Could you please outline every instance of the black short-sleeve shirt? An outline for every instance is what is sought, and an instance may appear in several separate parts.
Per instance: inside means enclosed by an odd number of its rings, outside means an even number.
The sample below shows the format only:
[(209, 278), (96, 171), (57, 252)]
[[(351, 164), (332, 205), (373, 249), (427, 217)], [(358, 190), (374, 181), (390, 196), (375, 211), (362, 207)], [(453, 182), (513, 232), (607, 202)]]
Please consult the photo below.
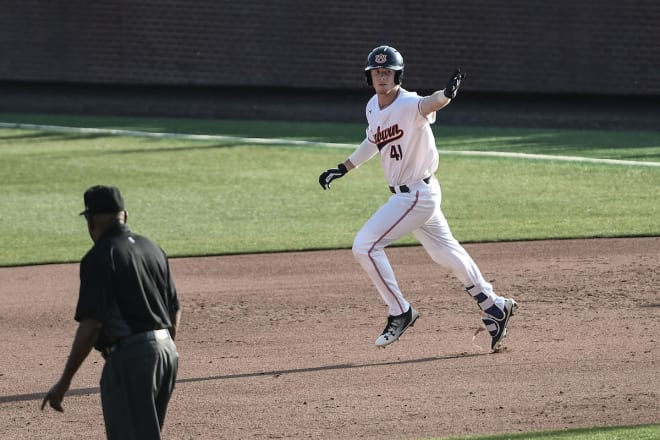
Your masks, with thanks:
[(163, 250), (148, 238), (132, 233), (125, 224), (110, 229), (98, 240), (82, 259), (80, 266), (80, 289), (75, 318), (78, 322), (89, 317), (102, 323), (101, 335), (95, 347), (100, 350), (120, 339), (129, 335), (145, 331), (172, 327), (171, 317), (180, 307), (175, 285), (172, 278), (167, 257)]

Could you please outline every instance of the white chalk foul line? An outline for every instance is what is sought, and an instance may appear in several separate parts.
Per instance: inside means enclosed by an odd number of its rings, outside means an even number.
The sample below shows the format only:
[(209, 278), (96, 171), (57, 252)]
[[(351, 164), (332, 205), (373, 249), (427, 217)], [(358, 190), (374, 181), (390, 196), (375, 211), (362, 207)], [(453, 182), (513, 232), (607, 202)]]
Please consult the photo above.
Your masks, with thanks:
[(220, 135), (209, 135), (143, 131), (119, 129), (79, 127), (74, 127), (47, 125), (16, 123), (10, 123), (0, 122), (0, 128), (9, 128), (46, 131), (55, 132), (71, 132), (85, 134), (100, 134), (124, 136), (177, 139), (190, 140), (201, 140), (224, 141), (248, 144), (298, 145), (323, 145), (326, 143), (298, 140), (276, 139), (226, 136)]
[(538, 154), (507, 152), (481, 151), (449, 151), (443, 150), (442, 153), (445, 154), (470, 156), (493, 157), (518, 158), (525, 159), (548, 160), (576, 162), (587, 163), (594, 163), (618, 165), (641, 166), (660, 167), (660, 162), (649, 162), (611, 159), (556, 155)]
[[(36, 130), (56, 132), (68, 132), (142, 137), (193, 140), (209, 140), (247, 144), (281, 145), (316, 146), (332, 148), (356, 148), (358, 144), (330, 143), (326, 142), (285, 139), (242, 137), (229, 136), (158, 132), (118, 129), (79, 127), (18, 123), (0, 122), (0, 128), (7, 128)], [(521, 159), (548, 160), (587, 163), (634, 166), (660, 167), (660, 162), (651, 162), (570, 156), (506, 152), (480, 151), (468, 151), (442, 150), (441, 153), (445, 155), (515, 158)]]

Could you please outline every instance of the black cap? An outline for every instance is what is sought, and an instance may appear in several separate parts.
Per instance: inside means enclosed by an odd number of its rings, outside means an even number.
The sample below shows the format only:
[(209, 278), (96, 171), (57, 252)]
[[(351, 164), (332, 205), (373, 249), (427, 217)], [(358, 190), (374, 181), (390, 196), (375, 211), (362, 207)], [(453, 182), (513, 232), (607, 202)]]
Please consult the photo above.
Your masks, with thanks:
[(118, 188), (113, 186), (96, 185), (88, 189), (84, 194), (84, 198), (85, 210), (80, 213), (80, 215), (90, 215), (108, 213), (117, 213), (124, 210), (124, 201)]

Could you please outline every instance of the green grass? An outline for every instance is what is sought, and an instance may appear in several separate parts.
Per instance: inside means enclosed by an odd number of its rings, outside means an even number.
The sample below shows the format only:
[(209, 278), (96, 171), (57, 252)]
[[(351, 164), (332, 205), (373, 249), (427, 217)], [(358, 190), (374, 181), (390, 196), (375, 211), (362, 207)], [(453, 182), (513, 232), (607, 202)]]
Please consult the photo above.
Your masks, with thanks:
[[(171, 256), (208, 255), (349, 247), (362, 224), (389, 196), (377, 157), (334, 184), (330, 191), (322, 191), (317, 182), (319, 172), (345, 159), (352, 149), (234, 144), (230, 142), (164, 139), (10, 129), (0, 129), (0, 175), (4, 184), (0, 207), (0, 234), (3, 238), (0, 265), (78, 261), (90, 244), (83, 220), (76, 215), (82, 208), (82, 192), (97, 183), (118, 185), (124, 194), (132, 228), (157, 240)], [(660, 168), (523, 159), (442, 155), (438, 175), (443, 187), (443, 209), (457, 238), (463, 242), (585, 237), (660, 236)], [(531, 152), (660, 162), (660, 133), (524, 130), (485, 128), (445, 128), (438, 136), (439, 149)], [(90, 126), (257, 137), (283, 137), (321, 141), (360, 142), (364, 127), (358, 124), (297, 124), (268, 122), (79, 118), (0, 115), (0, 120), (74, 126)], [(399, 244), (417, 243), (408, 235)]]
[(617, 427), (582, 429), (529, 433), (506, 434), (479, 436), (443, 438), (442, 440), (550, 440), (656, 440), (660, 438), (660, 425), (645, 425), (641, 426)]

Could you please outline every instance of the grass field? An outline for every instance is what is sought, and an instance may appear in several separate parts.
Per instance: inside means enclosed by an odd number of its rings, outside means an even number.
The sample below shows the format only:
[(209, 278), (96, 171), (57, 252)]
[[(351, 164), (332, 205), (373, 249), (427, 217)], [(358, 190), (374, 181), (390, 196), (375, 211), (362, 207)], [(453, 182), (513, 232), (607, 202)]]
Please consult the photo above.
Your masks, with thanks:
[[(372, 160), (323, 192), (317, 182), (319, 172), (345, 159), (354, 147), (334, 148), (316, 145), (296, 146), (257, 144), (246, 141), (181, 139), (16, 129), (0, 129), (0, 174), (4, 183), (0, 229), (5, 245), (0, 252), (0, 265), (77, 261), (90, 244), (82, 220), (76, 215), (82, 208), (82, 192), (95, 183), (118, 185), (124, 194), (133, 228), (157, 239), (172, 256), (206, 255), (349, 247), (356, 231), (389, 195), (378, 160)], [(580, 131), (519, 130), (488, 128), (444, 128), (437, 135), (442, 161), (437, 175), (443, 187), (443, 208), (457, 238), (463, 242), (585, 237), (650, 236), (660, 235), (660, 167), (635, 164), (610, 164), (512, 157), (462, 156), (443, 151), (513, 152), (626, 160), (654, 164), (660, 163), (660, 132), (629, 133)], [(199, 133), (239, 137), (283, 138), (324, 142), (358, 143), (364, 127), (354, 124), (285, 124), (269, 122), (73, 118), (0, 115), (0, 120), (87, 127), (124, 128), (150, 131)], [(416, 243), (410, 235), (399, 244)]]
[(582, 429), (559, 431), (515, 434), (476, 436), (445, 439), (446, 440), (552, 440), (654, 440), (660, 438), (660, 425), (648, 425), (644, 426), (624, 427)]
[[(4, 127), (0, 131), (0, 175), (4, 184), (0, 204), (1, 266), (78, 261), (91, 244), (82, 219), (77, 215), (82, 209), (82, 192), (97, 183), (118, 185), (123, 191), (133, 229), (158, 241), (170, 256), (185, 256), (265, 252), (349, 247), (360, 225), (390, 196), (377, 159), (335, 183), (330, 191), (322, 191), (317, 182), (319, 172), (345, 159), (353, 149), (340, 146), (271, 144), (232, 139), (161, 138)], [(442, 162), (437, 175), (443, 187), (443, 209), (457, 238), (463, 242), (593, 237), (660, 236), (660, 133), (446, 127), (435, 129)], [(365, 128), (358, 124), (330, 124), (106, 118), (0, 115), (2, 122), (139, 130), (150, 132), (185, 133), (352, 144), (360, 142)], [(524, 439), (599, 440), (660, 438), (659, 425), (638, 427), (479, 437), (484, 440)], [(465, 151), (486, 153), (501, 152), (556, 156), (556, 160), (543, 157), (468, 155), (457, 154)], [(579, 158), (612, 159), (630, 163), (592, 163)], [(416, 243), (410, 235), (399, 244)]]

